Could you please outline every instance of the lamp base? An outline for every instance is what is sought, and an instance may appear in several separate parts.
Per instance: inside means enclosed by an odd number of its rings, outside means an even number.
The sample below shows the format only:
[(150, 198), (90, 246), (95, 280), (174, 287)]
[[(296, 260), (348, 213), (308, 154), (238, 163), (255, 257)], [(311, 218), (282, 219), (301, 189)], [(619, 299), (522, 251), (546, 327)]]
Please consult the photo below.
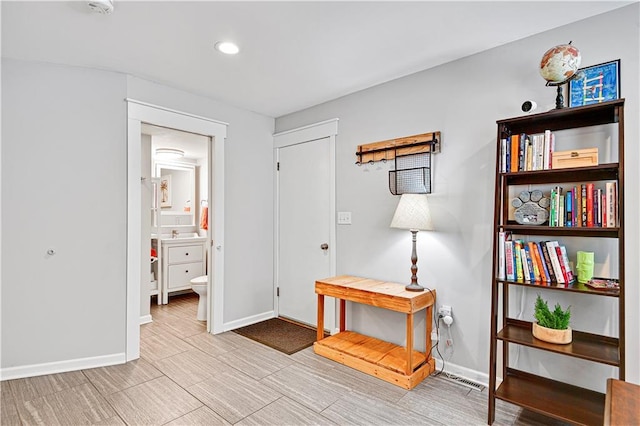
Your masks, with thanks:
[(405, 290), (410, 291), (420, 292), (425, 290), (425, 288), (416, 283), (413, 283), (406, 286), (405, 285)]

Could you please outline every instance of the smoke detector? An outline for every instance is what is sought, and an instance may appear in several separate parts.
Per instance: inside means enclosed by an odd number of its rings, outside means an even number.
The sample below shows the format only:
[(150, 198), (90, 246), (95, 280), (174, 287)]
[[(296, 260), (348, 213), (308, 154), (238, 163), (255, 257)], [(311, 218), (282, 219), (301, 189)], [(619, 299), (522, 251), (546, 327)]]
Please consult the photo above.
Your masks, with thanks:
[(110, 14), (114, 11), (113, 0), (92, 0), (87, 2), (87, 5), (91, 11), (102, 14)]

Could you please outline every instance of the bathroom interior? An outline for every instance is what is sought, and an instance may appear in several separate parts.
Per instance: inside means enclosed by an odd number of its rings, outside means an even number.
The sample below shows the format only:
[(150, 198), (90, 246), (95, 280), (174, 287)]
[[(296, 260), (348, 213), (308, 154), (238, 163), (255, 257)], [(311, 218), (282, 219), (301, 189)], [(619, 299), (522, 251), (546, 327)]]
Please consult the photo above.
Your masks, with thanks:
[(151, 304), (164, 305), (170, 304), (173, 296), (197, 293), (199, 299), (196, 319), (206, 323), (207, 319), (208, 251), (210, 244), (209, 184), (210, 180), (209, 154), (210, 140), (204, 136), (142, 123), (142, 212), (149, 212), (142, 215), (142, 274), (141, 315), (143, 323), (151, 321)]

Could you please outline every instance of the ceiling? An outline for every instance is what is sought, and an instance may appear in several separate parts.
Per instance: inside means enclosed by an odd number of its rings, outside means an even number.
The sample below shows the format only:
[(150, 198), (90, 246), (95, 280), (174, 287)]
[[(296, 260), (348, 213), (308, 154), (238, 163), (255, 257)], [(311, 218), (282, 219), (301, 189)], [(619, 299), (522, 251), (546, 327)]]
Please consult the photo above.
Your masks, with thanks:
[(144, 123), (142, 123), (141, 128), (142, 134), (146, 134), (151, 136), (151, 149), (153, 154), (157, 148), (172, 148), (184, 151), (184, 159), (195, 160), (206, 160), (209, 146), (209, 138), (201, 135), (191, 133)]
[[(108, 16), (91, 12), (84, 1), (66, 2), (26, 2), (2, 1), (2, 57), (58, 63), (117, 71), (154, 81), (272, 117), (278, 117), (388, 81), (632, 3), (609, 1), (577, 1), (417, 2), (340, 2), (295, 2), (133, 1), (114, 0), (115, 11)], [(213, 50), (214, 42), (233, 39), (240, 47), (240, 54), (227, 56)], [(559, 45), (570, 40), (558, 40)]]

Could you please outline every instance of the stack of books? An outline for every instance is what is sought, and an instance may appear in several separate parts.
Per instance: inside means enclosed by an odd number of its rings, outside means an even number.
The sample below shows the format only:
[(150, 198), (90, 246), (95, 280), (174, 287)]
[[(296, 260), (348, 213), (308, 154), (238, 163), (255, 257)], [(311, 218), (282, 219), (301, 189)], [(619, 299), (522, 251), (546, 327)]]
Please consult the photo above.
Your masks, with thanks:
[(548, 170), (552, 168), (552, 158), (554, 150), (555, 140), (555, 136), (549, 129), (542, 134), (529, 135), (524, 133), (520, 134), (515, 134), (501, 139), (501, 146), (500, 173), (510, 173), (522, 171)]
[(522, 240), (512, 240), (509, 232), (499, 232), (499, 258), (498, 279), (519, 282), (538, 282), (568, 284), (574, 282), (576, 278), (570, 266), (566, 248), (555, 241), (526, 242)]

